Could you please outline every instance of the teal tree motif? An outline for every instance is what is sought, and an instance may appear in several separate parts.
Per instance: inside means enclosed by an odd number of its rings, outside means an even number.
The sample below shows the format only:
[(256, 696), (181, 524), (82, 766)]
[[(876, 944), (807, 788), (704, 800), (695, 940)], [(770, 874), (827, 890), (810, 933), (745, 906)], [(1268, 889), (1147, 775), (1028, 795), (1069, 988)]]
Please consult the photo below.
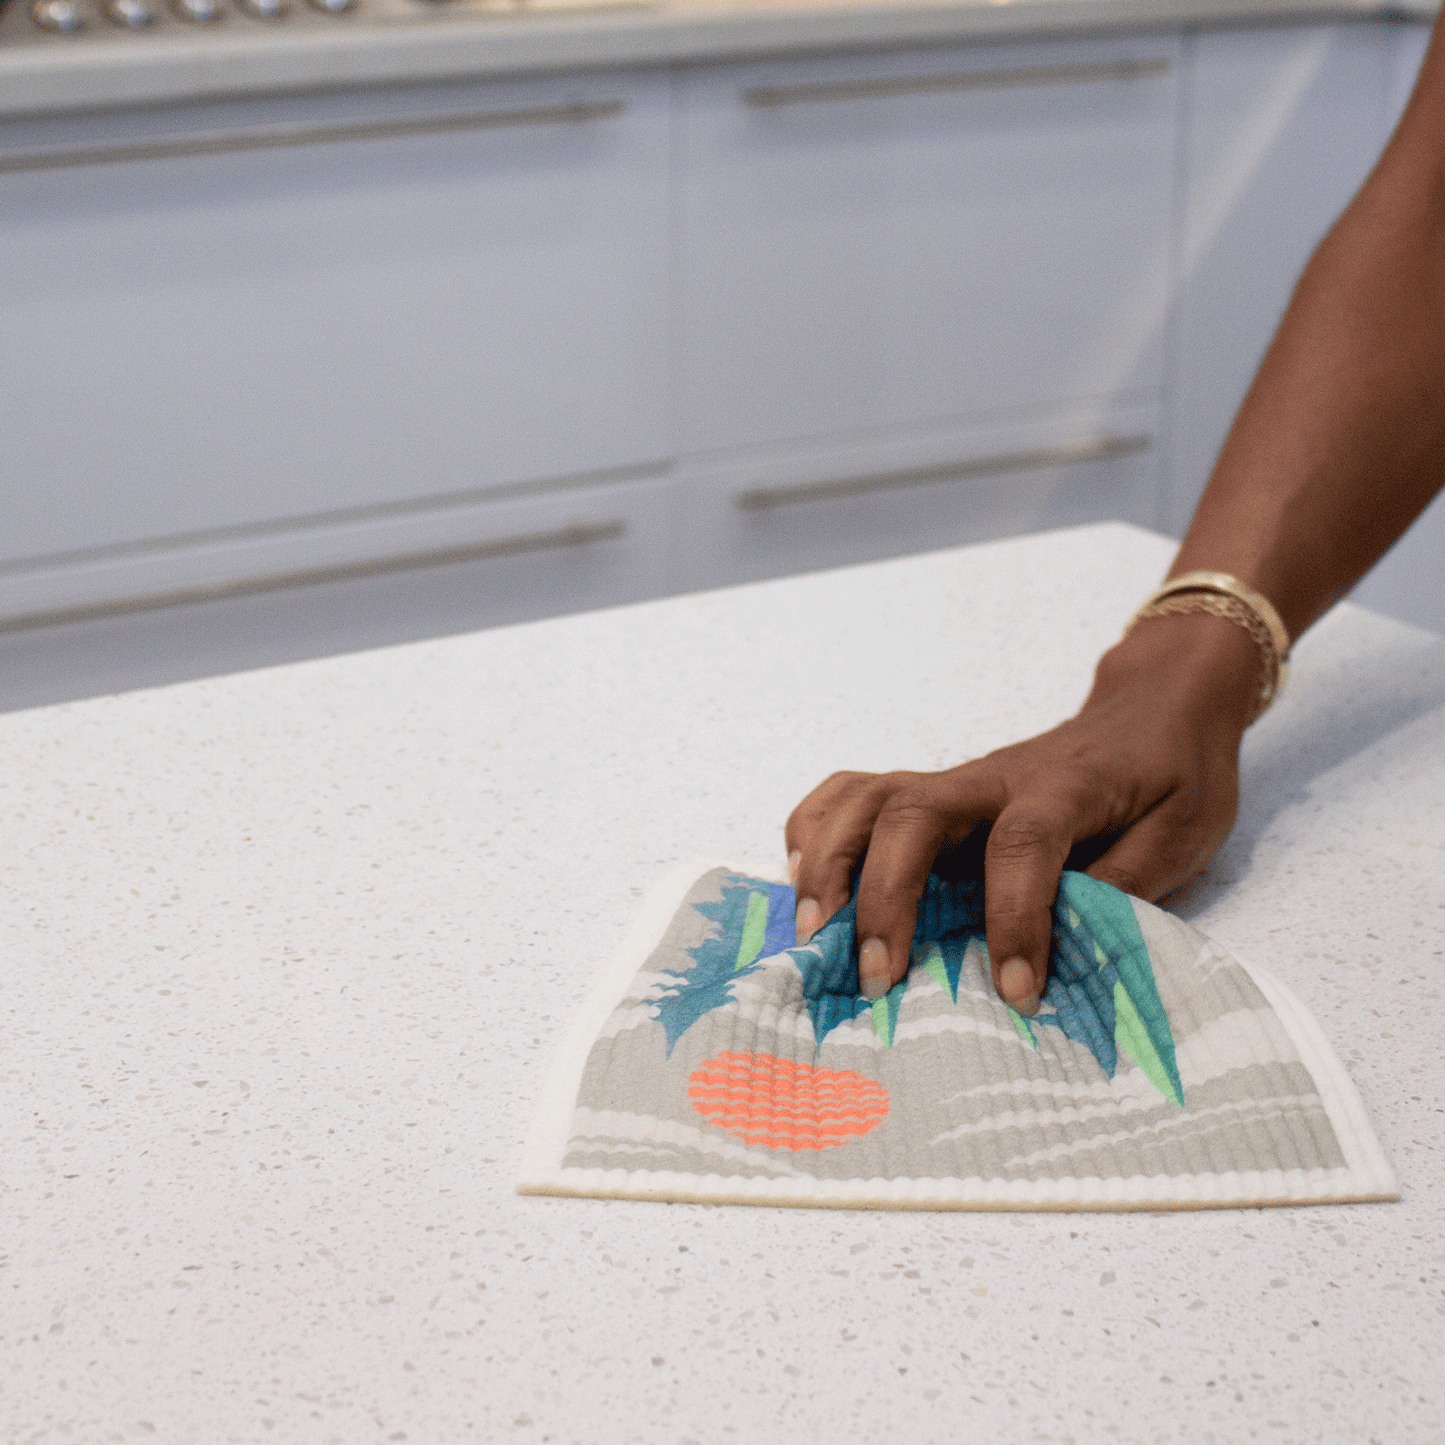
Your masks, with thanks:
[[(1128, 897), (1109, 885), (1079, 873), (1064, 872), (1055, 904), (1050, 976), (1038, 1014), (1031, 1020), (1009, 1011), (1018, 1034), (1036, 1049), (1038, 1026), (1054, 1027), (1089, 1049), (1108, 1078), (1116, 1075), (1120, 1051), (1132, 1058), (1162, 1095), (1182, 1107), (1183, 1093), (1170, 1026), (1158, 994), (1149, 955)], [(720, 928), (690, 953), (695, 963), (660, 1000), (658, 1016), (666, 1031), (668, 1052), (697, 1017), (732, 1000), (732, 983), (770, 957), (786, 952), (802, 974), (804, 998), (818, 1046), (834, 1028), (866, 1012), (882, 1044), (891, 1048), (907, 980), (872, 1002), (858, 994), (855, 952), (856, 906), (852, 900), (803, 947), (794, 946), (794, 894), (790, 887), (734, 876), (724, 883), (721, 902), (694, 905)], [(974, 939), (984, 940), (983, 888), (979, 881), (954, 882), (930, 876), (919, 906), (911, 960), (944, 988), (955, 1003), (967, 948)]]
[(720, 926), (708, 939), (688, 951), (695, 964), (689, 971), (667, 974), (678, 982), (660, 998), (657, 1017), (665, 1029), (668, 1056), (680, 1036), (702, 1015), (731, 1001), (734, 980), (754, 971), (764, 959), (781, 952), (795, 942), (794, 895), (791, 887), (733, 876), (724, 881), (721, 900), (693, 905), (698, 912)]
[(1049, 980), (1042, 999), (1043, 1009), (1031, 1022), (1059, 1027), (1068, 1037), (1087, 1046), (1111, 1080), (1115, 1076), (1120, 1049), (1132, 1058), (1162, 1095), (1183, 1107), (1183, 1088), (1179, 1076), (1172, 1031), (1157, 990), (1148, 951), (1128, 896), (1109, 885), (1080, 873), (1065, 872), (1055, 904)]

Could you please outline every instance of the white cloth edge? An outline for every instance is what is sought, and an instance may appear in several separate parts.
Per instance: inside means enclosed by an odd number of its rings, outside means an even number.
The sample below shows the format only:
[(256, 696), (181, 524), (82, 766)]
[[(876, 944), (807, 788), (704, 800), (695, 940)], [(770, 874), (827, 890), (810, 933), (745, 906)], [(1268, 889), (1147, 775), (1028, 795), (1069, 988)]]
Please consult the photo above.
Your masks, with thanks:
[(1268, 971), (1236, 958), (1259, 988), (1285, 1028), (1312, 1078), (1347, 1161), (1348, 1170), (1370, 1197), (1394, 1201), (1400, 1198), (1399, 1183), (1369, 1120), (1362, 1099), (1337, 1054), (1308, 1009), (1291, 989)]
[(648, 892), (635, 918), (609, 961), (605, 964), (583, 1004), (559, 1040), (545, 1074), (522, 1157), (518, 1192), (557, 1192), (543, 1187), (559, 1177), (587, 1055), (602, 1026), (622, 999), (635, 976), (658, 944), (689, 890), (703, 874), (718, 866), (693, 858), (674, 864)]
[(899, 1209), (954, 1211), (1072, 1211), (1091, 1212), (1237, 1208), (1336, 1203), (1390, 1202), (1399, 1196), (1370, 1190), (1348, 1168), (1148, 1177), (1001, 1181), (976, 1179), (823, 1180), (775, 1179), (717, 1175), (695, 1176), (662, 1171), (557, 1170), (550, 1180), (519, 1187), (521, 1193), (714, 1204), (728, 1203), (800, 1207)]
[(694, 858), (674, 865), (647, 894), (633, 922), (557, 1046), (544, 1078), (520, 1164), (518, 1194), (810, 1207), (975, 1210), (1091, 1210), (1216, 1208), (1356, 1202), (1393, 1202), (1400, 1198), (1398, 1183), (1343, 1064), (1309, 1012), (1288, 987), (1265, 970), (1238, 960), (1276, 1013), (1313, 1080), (1347, 1162), (1345, 1168), (1176, 1176), (1005, 1181), (942, 1179), (775, 1179), (714, 1175), (699, 1177), (665, 1171), (582, 1170), (562, 1168), (580, 1081), (593, 1041), (662, 937), (685, 896), (702, 875), (722, 865)]

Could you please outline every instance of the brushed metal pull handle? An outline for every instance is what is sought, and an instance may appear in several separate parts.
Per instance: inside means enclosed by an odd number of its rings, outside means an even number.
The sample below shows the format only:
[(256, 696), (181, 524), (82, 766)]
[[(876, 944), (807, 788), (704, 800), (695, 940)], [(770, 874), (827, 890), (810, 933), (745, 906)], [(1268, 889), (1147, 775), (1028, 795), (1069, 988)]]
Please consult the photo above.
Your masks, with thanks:
[(44, 626), (132, 614), (192, 603), (230, 599), (331, 582), (355, 580), (399, 572), (541, 551), (579, 547), (595, 542), (621, 539), (627, 535), (627, 525), (622, 519), (598, 523), (575, 523), (561, 528), (448, 548), (399, 554), (393, 556), (273, 574), (222, 583), (182, 587), (149, 594), (14, 615), (0, 619), (0, 634), (30, 630)]
[(1146, 433), (1070, 443), (944, 465), (897, 470), (842, 479), (776, 487), (757, 487), (734, 495), (735, 507), (745, 511), (762, 511), (797, 505), (902, 490), (920, 486), (988, 477), (1039, 468), (1112, 459), (1147, 450), (1153, 439)]
[(218, 135), (183, 136), (170, 139), (69, 150), (43, 151), (0, 157), (0, 174), (265, 150), (285, 149), (324, 144), (455, 133), (522, 126), (572, 124), (616, 117), (625, 113), (626, 101), (615, 99), (477, 112), (469, 114), (317, 126), (281, 125), (251, 128)]
[(801, 103), (902, 96), (976, 90), (1144, 78), (1168, 73), (1171, 61), (1162, 57), (1007, 68), (893, 78), (754, 87), (744, 91), (744, 102), (752, 107), (769, 108)]

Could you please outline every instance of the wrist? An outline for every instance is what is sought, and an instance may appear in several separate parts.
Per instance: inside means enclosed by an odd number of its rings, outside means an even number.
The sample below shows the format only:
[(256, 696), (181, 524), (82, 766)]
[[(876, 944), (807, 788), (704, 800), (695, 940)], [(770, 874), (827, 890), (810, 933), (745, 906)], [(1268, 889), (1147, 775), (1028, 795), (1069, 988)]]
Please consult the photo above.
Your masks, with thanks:
[(1241, 627), (1251, 637), (1259, 653), (1260, 673), (1251, 722), (1267, 711), (1287, 679), (1291, 636), (1274, 606), (1265, 595), (1231, 574), (1206, 569), (1194, 570), (1172, 578), (1146, 598), (1125, 627), (1124, 636), (1143, 619), (1168, 615), (1203, 613), (1223, 618)]
[(1230, 620), (1204, 613), (1143, 617), (1122, 640), (1100, 657), (1087, 705), (1101, 702), (1122, 692), (1145, 691), (1169, 711), (1181, 711), (1198, 720), (1242, 734), (1253, 718), (1260, 681), (1260, 652), (1250, 635)]

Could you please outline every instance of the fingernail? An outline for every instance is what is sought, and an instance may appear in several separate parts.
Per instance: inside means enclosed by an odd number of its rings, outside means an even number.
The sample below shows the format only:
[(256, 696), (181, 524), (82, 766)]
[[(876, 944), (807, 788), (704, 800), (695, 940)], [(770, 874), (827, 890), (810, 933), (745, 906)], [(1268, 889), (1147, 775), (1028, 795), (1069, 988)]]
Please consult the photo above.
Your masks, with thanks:
[(797, 942), (801, 944), (806, 943), (822, 924), (821, 908), (815, 899), (805, 898), (797, 903), (795, 917)]
[(1018, 1013), (1031, 1016), (1036, 1013), (1039, 1001), (1033, 970), (1027, 962), (1019, 957), (1005, 961), (1000, 970), (999, 989), (1002, 998)]
[(796, 885), (798, 872), (801, 861), (801, 850), (795, 850), (789, 853), (787, 863), (789, 882)]
[(859, 951), (859, 989), (862, 996), (873, 1001), (887, 995), (891, 986), (888, 953), (884, 941), (874, 938), (864, 942)]

